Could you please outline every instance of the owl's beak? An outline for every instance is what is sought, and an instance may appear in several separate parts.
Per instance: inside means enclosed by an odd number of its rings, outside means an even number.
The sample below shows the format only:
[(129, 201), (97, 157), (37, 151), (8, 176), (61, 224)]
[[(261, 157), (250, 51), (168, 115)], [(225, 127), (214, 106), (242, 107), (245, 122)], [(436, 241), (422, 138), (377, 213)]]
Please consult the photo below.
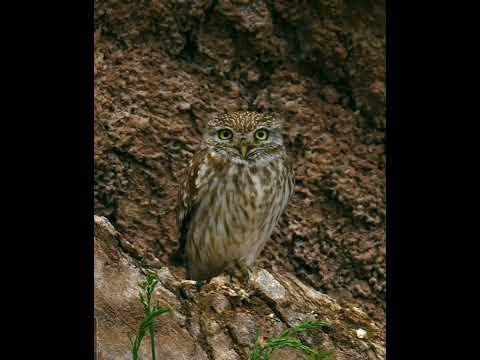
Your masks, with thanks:
[(245, 144), (241, 144), (239, 149), (241, 154), (245, 159), (248, 151), (249, 150), (247, 145)]

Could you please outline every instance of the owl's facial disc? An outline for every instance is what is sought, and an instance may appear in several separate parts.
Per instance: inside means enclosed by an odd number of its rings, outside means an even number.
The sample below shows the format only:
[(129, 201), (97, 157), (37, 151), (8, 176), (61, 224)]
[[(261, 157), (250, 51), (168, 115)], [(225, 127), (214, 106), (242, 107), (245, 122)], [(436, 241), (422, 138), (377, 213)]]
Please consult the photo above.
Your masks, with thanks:
[(281, 123), (276, 121), (257, 121), (257, 123), (252, 123), (248, 121), (248, 115), (244, 120), (233, 116), (230, 118), (222, 118), (222, 121), (212, 121), (205, 133), (205, 140), (217, 153), (221, 154), (227, 158), (236, 161), (254, 163), (258, 161), (265, 161), (277, 157), (283, 150), (283, 144), (281, 130)]

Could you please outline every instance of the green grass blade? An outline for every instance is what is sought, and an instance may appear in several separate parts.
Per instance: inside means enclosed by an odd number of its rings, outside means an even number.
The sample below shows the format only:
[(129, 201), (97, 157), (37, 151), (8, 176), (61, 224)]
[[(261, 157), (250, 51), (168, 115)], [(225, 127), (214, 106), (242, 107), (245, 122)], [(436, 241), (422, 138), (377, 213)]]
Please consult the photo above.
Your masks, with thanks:
[(160, 308), (157, 300), (157, 306), (151, 306), (153, 292), (159, 281), (157, 274), (153, 272), (149, 272), (146, 276), (146, 279), (138, 284), (141, 290), (139, 293), (139, 298), (144, 310), (144, 318), (140, 324), (137, 335), (134, 340), (130, 339), (132, 350), (132, 356), (133, 360), (138, 360), (138, 353), (142, 342), (147, 332), (149, 333), (151, 340), (151, 346), (152, 360), (156, 360), (155, 334), (154, 329), (154, 322), (159, 316), (170, 311), (170, 309), (164, 308)]
[(250, 360), (269, 360), (272, 353), (276, 350), (282, 348), (291, 348), (302, 352), (308, 355), (311, 360), (326, 360), (330, 358), (331, 353), (321, 351), (304, 344), (299, 339), (292, 338), (306, 331), (316, 329), (320, 329), (324, 330), (330, 327), (328, 323), (320, 321), (307, 321), (285, 331), (279, 336), (273, 339), (269, 339), (263, 347), (260, 343), (258, 330), (255, 342), (255, 346), (250, 356)]
[(327, 323), (322, 321), (307, 321), (285, 331), (279, 336), (282, 337), (288, 337), (295, 336), (299, 334), (309, 330), (320, 329), (327, 329), (331, 326)]

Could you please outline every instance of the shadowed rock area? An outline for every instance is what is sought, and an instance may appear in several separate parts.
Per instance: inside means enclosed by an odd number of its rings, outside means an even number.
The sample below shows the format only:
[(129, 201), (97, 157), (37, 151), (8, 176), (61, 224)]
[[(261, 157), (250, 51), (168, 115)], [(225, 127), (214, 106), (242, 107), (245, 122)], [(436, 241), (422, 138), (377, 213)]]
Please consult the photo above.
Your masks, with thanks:
[[(333, 297), (340, 305), (361, 308), (382, 330), (385, 325), (385, 100), (385, 1), (326, 0), (322, 1), (158, 0), (96, 0), (94, 13), (95, 31), (95, 150), (95, 214), (106, 217), (122, 236), (116, 246), (120, 259), (127, 259), (159, 269), (169, 268), (174, 277), (182, 277), (181, 269), (172, 268), (167, 260), (176, 248), (178, 234), (175, 223), (175, 205), (179, 171), (186, 165), (199, 144), (201, 130), (209, 117), (219, 112), (239, 110), (253, 110), (272, 113), (285, 119), (287, 126), (284, 134), (289, 153), (293, 156), (296, 175), (295, 193), (275, 235), (267, 244), (259, 260), (259, 266), (275, 277), (293, 276), (308, 287)], [(111, 310), (120, 315), (129, 302), (118, 295), (118, 302)], [(193, 343), (185, 339), (185, 351), (191, 354)], [(103, 292), (118, 292), (112, 283)], [(124, 286), (129, 281), (119, 279), (115, 286)], [(202, 359), (201, 354), (184, 358)]]

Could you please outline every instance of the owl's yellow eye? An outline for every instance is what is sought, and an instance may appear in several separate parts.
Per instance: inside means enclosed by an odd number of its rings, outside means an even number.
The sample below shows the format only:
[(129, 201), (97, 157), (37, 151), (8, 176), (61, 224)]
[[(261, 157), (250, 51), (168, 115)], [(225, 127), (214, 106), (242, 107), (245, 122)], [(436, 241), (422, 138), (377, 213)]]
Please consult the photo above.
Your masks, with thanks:
[(258, 140), (264, 141), (265, 140), (268, 138), (268, 131), (265, 129), (260, 129), (255, 132), (255, 138)]
[(228, 140), (232, 138), (233, 136), (233, 132), (227, 129), (222, 129), (218, 131), (218, 135), (219, 139), (224, 140)]

